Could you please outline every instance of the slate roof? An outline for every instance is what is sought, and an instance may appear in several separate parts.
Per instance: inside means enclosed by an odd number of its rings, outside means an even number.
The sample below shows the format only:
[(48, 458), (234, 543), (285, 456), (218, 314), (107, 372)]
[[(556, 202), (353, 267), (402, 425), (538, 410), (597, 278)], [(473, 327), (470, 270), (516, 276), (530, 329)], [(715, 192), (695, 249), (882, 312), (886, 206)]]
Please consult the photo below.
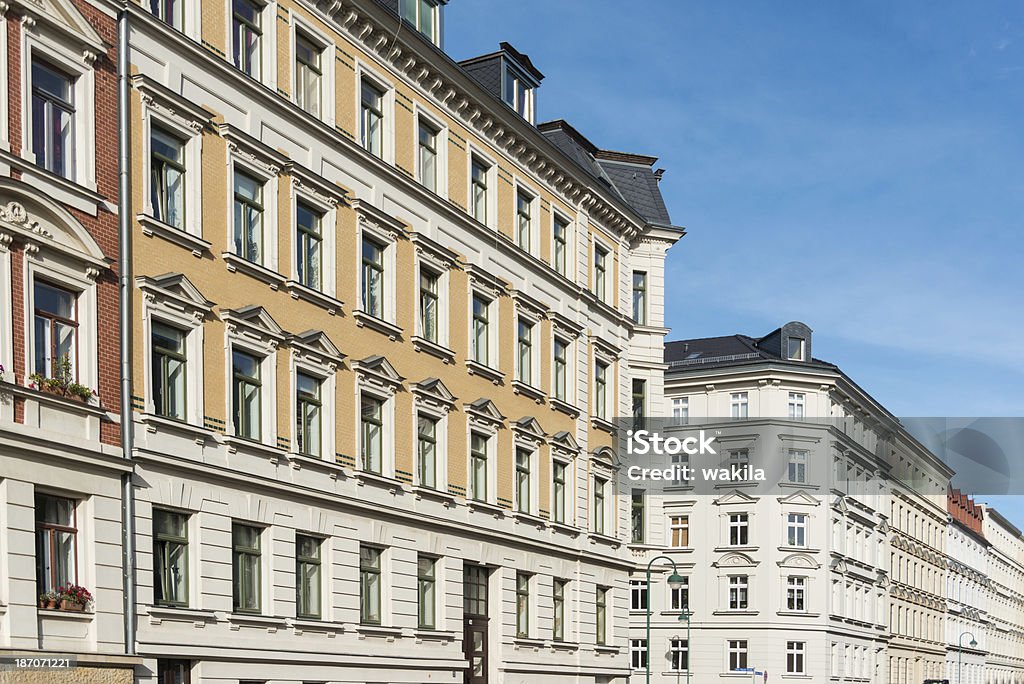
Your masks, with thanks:
[(671, 220), (658, 185), (658, 173), (652, 169), (650, 163), (646, 166), (603, 159), (599, 156), (597, 161), (609, 177), (625, 201), (650, 223), (665, 225), (671, 225)]
[(823, 360), (813, 358), (809, 361), (794, 361), (784, 358), (778, 354), (770, 352), (759, 346), (760, 342), (772, 336), (774, 332), (759, 338), (755, 338), (741, 334), (665, 342), (664, 361), (670, 366), (670, 370), (683, 370), (689, 368), (703, 368), (756, 363), (771, 361), (797, 365), (804, 367), (809, 366), (821, 368), (838, 369), (835, 365)]

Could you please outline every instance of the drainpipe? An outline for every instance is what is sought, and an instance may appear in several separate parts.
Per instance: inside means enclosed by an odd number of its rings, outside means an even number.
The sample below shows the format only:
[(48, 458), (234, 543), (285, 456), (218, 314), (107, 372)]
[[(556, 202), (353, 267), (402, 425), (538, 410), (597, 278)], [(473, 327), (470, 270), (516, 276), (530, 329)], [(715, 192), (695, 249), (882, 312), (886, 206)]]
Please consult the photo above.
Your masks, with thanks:
[[(118, 152), (119, 286), (119, 319), (121, 374), (120, 409), (121, 443), (124, 458), (132, 462), (134, 438), (131, 395), (132, 389), (131, 323), (132, 318), (131, 295), (131, 239), (130, 130), (129, 42), (128, 38), (129, 20), (127, 7), (118, 13)], [(134, 517), (133, 468), (122, 477), (122, 557), (123, 579), (124, 642), (126, 655), (135, 655), (136, 597), (135, 568), (135, 524)]]

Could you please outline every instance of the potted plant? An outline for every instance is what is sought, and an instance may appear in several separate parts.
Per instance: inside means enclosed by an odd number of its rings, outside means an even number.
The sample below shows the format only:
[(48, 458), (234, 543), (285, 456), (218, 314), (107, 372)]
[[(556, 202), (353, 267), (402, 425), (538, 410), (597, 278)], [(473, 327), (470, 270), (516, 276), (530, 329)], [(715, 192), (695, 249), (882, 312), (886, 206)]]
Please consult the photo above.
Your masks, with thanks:
[(84, 587), (72, 584), (58, 589), (60, 597), (60, 609), (66, 611), (82, 612), (93, 599), (91, 593)]
[(49, 393), (86, 402), (94, 395), (93, 390), (74, 381), (72, 376), (71, 361), (68, 355), (62, 355), (56, 364), (54, 377), (47, 377), (38, 373), (34, 373), (29, 376), (31, 382), (30, 387)]
[(57, 591), (49, 590), (51, 591), (44, 592), (39, 595), (39, 608), (44, 609), (56, 609), (60, 600), (60, 596)]

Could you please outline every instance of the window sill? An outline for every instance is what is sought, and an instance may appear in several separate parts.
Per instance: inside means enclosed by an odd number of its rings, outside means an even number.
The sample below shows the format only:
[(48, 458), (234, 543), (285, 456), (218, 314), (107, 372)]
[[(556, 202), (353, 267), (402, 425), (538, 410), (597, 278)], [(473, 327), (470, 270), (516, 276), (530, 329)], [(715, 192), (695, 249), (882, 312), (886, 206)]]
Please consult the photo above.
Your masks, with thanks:
[(447, 507), (454, 505), (456, 501), (456, 497), (448, 492), (438, 489), (421, 485), (413, 485), (411, 490), (417, 499), (431, 499), (440, 501)]
[(146, 608), (146, 614), (150, 617), (150, 625), (159, 625), (164, 620), (191, 621), (197, 626), (203, 626), (207, 623), (217, 622), (215, 611), (182, 607), (151, 605)]
[(396, 325), (367, 313), (361, 310), (355, 310), (353, 313), (357, 326), (362, 327), (367, 327), (387, 336), (392, 342), (397, 340), (403, 335), (403, 329)]
[(343, 302), (331, 296), (302, 284), (297, 281), (289, 279), (284, 282), (284, 287), (293, 299), (299, 300), (300, 299), (318, 306), (324, 309), (331, 315), (335, 315), (341, 312), (343, 307)]
[(560, 522), (550, 522), (549, 527), (556, 532), (568, 535), (574, 538), (580, 534), (582, 530), (569, 524)]
[(99, 397), (95, 394), (88, 400), (82, 401), (61, 396), (53, 393), (11, 383), (7, 385), (15, 396), (26, 399), (30, 398), (44, 404), (61, 407), (75, 413), (102, 417), (107, 414), (99, 404)]
[(158, 220), (146, 214), (139, 214), (135, 217), (141, 227), (143, 235), (151, 237), (155, 236), (189, 250), (195, 257), (200, 258), (212, 248), (211, 243), (184, 230), (175, 227)]
[(52, 619), (82, 622), (89, 622), (93, 620), (95, 615), (95, 611), (68, 611), (57, 609), (37, 608), (37, 614), (39, 618)]
[(794, 546), (785, 545), (777, 547), (780, 552), (793, 553), (797, 553), (816, 554), (821, 552), (821, 549), (807, 546)]
[(487, 502), (480, 501), (469, 499), (467, 502), (467, 506), (474, 512), (481, 512), (491, 514), (497, 519), (505, 516), (507, 510), (497, 505)]
[(355, 477), (358, 485), (362, 486), (366, 484), (370, 484), (388, 490), (391, 494), (395, 494), (402, 486), (398, 480), (384, 475), (363, 470), (356, 470)]
[(228, 615), (228, 622), (231, 623), (231, 630), (237, 630), (240, 626), (265, 627), (268, 633), (275, 633), (278, 628), (284, 628), (287, 624), (287, 618), (274, 616), (268, 616), (256, 614), (236, 613), (232, 613)]
[(621, 648), (617, 646), (605, 645), (595, 645), (594, 649), (595, 653), (602, 654), (618, 654), (622, 652)]
[(737, 545), (735, 546), (722, 546), (716, 547), (712, 550), (717, 553), (746, 552), (757, 552), (760, 547), (747, 545)]
[(375, 625), (360, 624), (355, 626), (355, 631), (361, 635), (360, 638), (365, 638), (368, 636), (385, 638), (389, 641), (394, 641), (396, 638), (401, 636), (402, 631), (400, 628)]
[(414, 349), (418, 352), (425, 352), (438, 358), (447, 364), (453, 363), (455, 358), (455, 352), (444, 346), (429, 340), (420, 336), (413, 336), (411, 339)]
[(313, 618), (286, 618), (286, 625), (291, 628), (296, 635), (300, 635), (304, 632), (342, 632), (345, 628), (342, 623), (332, 622), (325, 620), (320, 620)]
[(598, 543), (610, 546), (615, 549), (619, 548), (622, 544), (622, 541), (614, 537), (611, 537), (604, 534), (592, 532), (588, 535), (592, 543)]
[(155, 433), (160, 429), (187, 434), (193, 438), (197, 445), (201, 445), (213, 438), (216, 432), (187, 422), (169, 418), (150, 413), (139, 414), (138, 420), (146, 425), (147, 432)]
[(456, 633), (453, 631), (440, 630), (424, 628), (419, 628), (414, 631), (414, 635), (417, 643), (425, 641), (438, 641), (444, 644), (456, 640)]
[(518, 636), (513, 639), (513, 643), (517, 650), (524, 647), (529, 648), (533, 648), (535, 651), (545, 647), (547, 644), (546, 640), (541, 639)]
[(577, 642), (562, 641), (554, 639), (550, 641), (550, 647), (554, 650), (576, 651), (580, 649), (580, 644)]
[(545, 403), (546, 394), (541, 390), (528, 383), (518, 380), (512, 381), (513, 392), (517, 394), (521, 394), (534, 400), (537, 404), (541, 405)]
[(286, 457), (286, 451), (267, 445), (257, 441), (230, 435), (226, 435), (221, 438), (223, 442), (228, 448), (229, 452), (237, 452), (239, 451), (262, 455), (268, 457), (271, 463), (277, 463), (282, 457)]
[(531, 513), (518, 511), (513, 512), (512, 516), (518, 524), (526, 524), (535, 527), (539, 530), (543, 530), (547, 526), (548, 522), (547, 520)]
[(777, 611), (777, 615), (782, 616), (791, 617), (814, 618), (820, 617), (820, 613), (814, 613), (802, 611), (797, 611), (781, 610)]
[(754, 616), (759, 615), (759, 611), (746, 609), (740, 610), (727, 610), (713, 611), (711, 615), (720, 616)]
[(490, 380), (493, 384), (498, 385), (504, 384), (505, 375), (501, 371), (471, 359), (467, 359), (465, 363), (468, 370), (471, 375), (478, 375), (486, 379)]
[(278, 290), (286, 280), (284, 276), (264, 266), (252, 262), (231, 252), (223, 252), (221, 256), (230, 272), (240, 272), (252, 277), (269, 285), (271, 289)]
[(612, 434), (616, 434), (616, 427), (614, 423), (598, 416), (591, 416), (591, 425), (598, 429)]
[[(11, 165), (21, 170), (23, 174), (22, 180), (53, 199), (67, 204), (94, 217), (98, 215), (99, 207), (104, 204), (105, 198), (97, 192), (95, 187), (88, 186), (43, 169), (25, 158), (12, 154), (4, 154), (3, 157), (10, 160)], [(117, 202), (115, 197), (111, 202)]]
[(573, 418), (575, 418), (579, 416), (581, 412), (577, 407), (563, 400), (553, 397), (547, 397), (551, 408), (566, 414)]

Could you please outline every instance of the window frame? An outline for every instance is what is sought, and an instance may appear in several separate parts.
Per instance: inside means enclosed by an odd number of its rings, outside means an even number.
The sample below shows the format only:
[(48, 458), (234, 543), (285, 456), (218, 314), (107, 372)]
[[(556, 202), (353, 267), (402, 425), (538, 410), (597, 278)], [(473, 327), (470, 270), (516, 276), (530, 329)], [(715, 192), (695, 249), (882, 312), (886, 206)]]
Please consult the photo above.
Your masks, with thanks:
[[(467, 490), (468, 498), (472, 501), (486, 503), (491, 502), (495, 495), (491, 480), (494, 475), (492, 464), (492, 442), (496, 436), (477, 429), (469, 429), (469, 447), (467, 451), (468, 461), (468, 485)], [(478, 479), (476, 467), (478, 467), (481, 461), (483, 465), (483, 471), (482, 480)], [(482, 439), (483, 449), (477, 449), (473, 442), (474, 438)], [(478, 489), (478, 484), (481, 480), (485, 487), (482, 498)]]
[[(247, 265), (253, 265), (274, 273), (279, 273), (278, 243), (279, 228), (279, 172), (282, 167), (272, 151), (256, 145), (251, 145), (232, 130), (228, 138), (230, 142), (227, 162), (226, 215), (227, 227), (225, 256), (231, 266), (241, 263), (244, 269)], [(254, 262), (236, 252), (235, 237), (235, 176), (238, 171), (262, 183), (261, 250), (260, 261)]]
[(98, 297), (96, 283), (92, 275), (99, 275), (88, 267), (48, 258), (28, 258), (24, 264), (24, 320), (33, 322), (22, 327), (25, 337), (24, 376), (28, 377), (35, 372), (35, 345), (36, 337), (34, 319), (36, 310), (34, 285), (38, 280), (75, 294), (77, 330), (74, 369), (75, 382), (95, 390), (99, 383), (98, 352)]
[[(648, 272), (644, 271), (632, 270), (632, 319), (635, 324), (642, 326), (648, 325)], [(637, 304), (638, 292), (640, 297), (641, 305), (638, 310)], [(641, 282), (638, 286), (637, 280), (637, 276), (641, 276)]]
[[(263, 583), (264, 577), (262, 545), (265, 528), (245, 522), (232, 520), (231, 533), (233, 574), (232, 575), (232, 612), (238, 614), (261, 614), (263, 605)], [(242, 608), (241, 603), (247, 598), (241, 594), (247, 588), (239, 586), (240, 579), (239, 564), (244, 557), (255, 558), (255, 576), (254, 586), (247, 589), (255, 591), (256, 608)], [(236, 541), (236, 528), (247, 528), (255, 532), (256, 538), (256, 547), (242, 547)]]
[(745, 391), (735, 392), (730, 393), (730, 417), (733, 419), (744, 419), (749, 418), (749, 393)]
[(669, 649), (668, 656), (670, 672), (688, 672), (690, 668), (689, 665), (689, 640), (677, 637), (672, 637), (669, 641)]
[(607, 420), (608, 412), (609, 381), (608, 375), (611, 370), (612, 366), (611, 362), (600, 357), (595, 357), (593, 364), (593, 374), (594, 400), (592, 406), (592, 415), (597, 418), (603, 420)]
[[(497, 226), (497, 161), (472, 144), (469, 144), (467, 159), (467, 212), (470, 218), (487, 227), (493, 229)], [(484, 191), (483, 196), (483, 220), (480, 220), (477, 201), (474, 189), (479, 184), (475, 181), (473, 170), (475, 165), (479, 165), (483, 171), (482, 175), (485, 184), (481, 185)]]
[[(56, 565), (53, 561), (56, 555), (55, 533), (71, 534), (71, 555), (68, 571), (67, 583), (77, 583), (79, 575), (79, 527), (78, 522), (80, 501), (60, 494), (37, 490), (34, 494), (33, 509), (36, 576), (37, 593), (53, 590), (65, 585), (63, 578), (58, 577)], [(40, 519), (40, 499), (53, 499), (69, 504), (70, 524), (45, 522)], [(44, 580), (43, 559), (39, 557), (40, 539), (41, 533), (45, 533), (46, 542), (50, 564)]]
[(515, 572), (515, 598), (516, 638), (521, 639), (530, 639), (532, 628), (532, 612), (531, 608), (532, 596), (532, 586), (535, 579), (532, 574), (520, 570)]
[(647, 638), (631, 638), (629, 650), (630, 654), (630, 664), (631, 670), (636, 671), (644, 670), (648, 666), (649, 658), (649, 644)]
[(806, 418), (806, 393), (789, 391), (788, 394), (788, 401), (787, 406), (789, 419), (794, 420), (800, 420)]
[(552, 578), (552, 641), (560, 643), (567, 641), (566, 619), (568, 611), (566, 610), (569, 597), (569, 588), (570, 584), (569, 580), (558, 578)]
[[(147, 357), (150, 368), (150, 380), (148, 396), (153, 403), (153, 410), (154, 414), (166, 419), (186, 422), (189, 415), (189, 393), (190, 385), (189, 378), (191, 371), (189, 364), (189, 338), (191, 331), (180, 326), (167, 323), (158, 318), (149, 322), (149, 348), (150, 352)], [(162, 404), (166, 404), (167, 395), (166, 388), (161, 394), (156, 391), (158, 377), (155, 362), (157, 355), (177, 361), (183, 366), (182, 391), (180, 416), (177, 411), (174, 415), (166, 411), (166, 406), (156, 406), (156, 400), (158, 393), (165, 398)], [(155, 339), (156, 335), (155, 329), (157, 325), (174, 330), (181, 335), (181, 342), (182, 350), (177, 352), (168, 348), (158, 347)], [(161, 364), (159, 375), (164, 385), (168, 385), (165, 364)]]
[[(380, 72), (371, 67), (364, 61), (357, 59), (356, 64), (355, 111), (357, 115), (356, 142), (368, 155), (388, 164), (395, 164), (395, 95), (394, 84)], [(379, 113), (381, 117), (380, 127), (381, 143), (380, 155), (374, 154), (366, 144), (363, 93), (363, 85), (369, 85), (381, 94), (381, 99)]]
[(514, 178), (513, 205), (513, 243), (523, 251), (528, 254), (536, 256), (539, 245), (538, 233), (540, 206), (540, 196), (538, 191), (525, 184), (520, 178)]
[(729, 575), (727, 587), (728, 589), (728, 610), (733, 611), (745, 611), (749, 610), (750, 602), (750, 579), (749, 575), (741, 574), (743, 575)]
[(800, 641), (786, 641), (786, 675), (802, 675), (806, 674), (806, 642)]
[[(447, 199), (449, 195), (448, 180), (448, 148), (449, 130), (447, 125), (438, 117), (429, 112), (418, 103), (415, 103), (413, 129), (415, 154), (414, 159), (414, 175), (418, 183), (428, 190), (442, 198)], [(420, 130), (424, 125), (434, 131), (434, 177), (433, 189), (424, 181), (424, 177), (421, 152)]]
[(793, 449), (791, 448), (787, 450), (787, 482), (793, 484), (808, 484), (807, 471), (809, 467), (809, 451), (805, 449)]
[[(439, 628), (438, 618), (439, 614), (438, 608), (438, 594), (437, 589), (439, 569), (442, 561), (439, 557), (427, 554), (417, 553), (417, 628), (423, 630), (435, 630)], [(425, 574), (422, 563), (425, 561), (429, 562), (430, 570), (429, 574)], [(425, 619), (425, 609), (429, 605), (430, 619)]]
[(591, 529), (594, 533), (605, 536), (607, 528), (607, 509), (608, 505), (607, 488), (609, 483), (609, 479), (596, 474), (592, 477), (591, 508), (591, 513), (590, 517)]
[(601, 302), (608, 304), (608, 287), (610, 275), (608, 261), (614, 251), (595, 236), (593, 242), (591, 265), (591, 274), (592, 280), (591, 293)]
[[(190, 580), (189, 529), (191, 522), (191, 513), (160, 506), (154, 506), (151, 513), (153, 554), (153, 605), (183, 607), (188, 607), (190, 603)], [(157, 589), (157, 576), (160, 565), (158, 558), (160, 554), (158, 548), (161, 542), (168, 544), (175, 544), (184, 547), (184, 555), (182, 564), (184, 577), (184, 600), (172, 600), (159, 597)], [(182, 527), (185, 535), (179, 536), (166, 534), (158, 531), (157, 514), (179, 516), (184, 519)], [(163, 587), (169, 585), (165, 576), (162, 582)], [(165, 559), (164, 567), (170, 569), (170, 565)]]
[[(322, 619), (324, 612), (324, 597), (323, 548), (327, 540), (320, 536), (301, 532), (297, 532), (295, 536), (295, 559), (296, 617), (301, 619), (316, 620)], [(303, 590), (303, 583), (300, 578), (304, 576), (301, 571), (305, 565), (316, 566), (316, 582), (319, 586), (317, 590), (317, 611), (302, 611), (301, 607), (304, 602), (302, 598)], [(299, 540), (310, 540), (316, 543), (316, 556), (300, 555), (301, 545)], [(311, 599), (307, 597), (305, 603), (310, 603)]]
[[(359, 551), (358, 566), (360, 582), (360, 619), (359, 624), (364, 625), (378, 626), (384, 624), (385, 615), (384, 606), (385, 597), (384, 584), (384, 562), (385, 549), (378, 546), (366, 544), (359, 544)], [(374, 564), (368, 563), (363, 554), (364, 549), (376, 553)], [(376, 598), (378, 615), (374, 617), (372, 613), (372, 602), (373, 596), (368, 592), (371, 588)], [(371, 587), (372, 575), (376, 577), (376, 583)]]
[[(565, 214), (552, 207), (552, 215), (551, 234), (552, 238), (551, 249), (551, 265), (554, 271), (567, 279), (572, 279), (574, 259), (572, 246), (573, 221)], [(558, 238), (558, 227), (560, 223), (564, 228), (564, 238), (561, 242)], [(559, 244), (562, 244), (561, 258), (559, 258)]]
[[(570, 390), (572, 375), (571, 367), (572, 351), (572, 343), (564, 337), (554, 333), (552, 344), (552, 372), (551, 385), (552, 391), (551, 396), (557, 400), (566, 403), (574, 403), (574, 398)], [(560, 363), (557, 351), (560, 345), (564, 348), (564, 354)], [(560, 377), (559, 370), (561, 366), (562, 372)]]
[[(276, 4), (272, 2), (261, 3), (257, 0), (226, 0), (228, 19), (226, 29), (228, 34), (229, 62), (242, 74), (269, 86), (277, 84), (273, 78), (277, 64), (267, 64), (269, 55), (276, 55), (276, 46), (272, 43), (276, 30)], [(240, 24), (251, 30), (255, 28), (258, 34), (258, 42), (254, 65), (250, 63), (248, 71), (241, 63), (241, 43), (235, 43), (239, 40)], [(235, 2), (244, 2), (252, 6), (259, 21), (255, 24), (247, 19), (239, 16), (235, 9)], [(238, 19), (239, 25), (235, 25)]]
[(750, 514), (746, 512), (736, 512), (727, 515), (728, 546), (733, 547), (744, 547), (749, 546), (750, 536)]
[(803, 613), (807, 612), (807, 577), (798, 575), (788, 575), (786, 583), (786, 595), (785, 599), (786, 610), (793, 612), (798, 612)]
[(806, 549), (809, 545), (809, 538), (810, 516), (805, 513), (798, 513), (790, 512), (786, 514), (786, 546)]
[(611, 588), (607, 586), (595, 585), (595, 643), (599, 646), (606, 646), (608, 641), (608, 623), (610, 604), (610, 598)]
[(749, 644), (747, 639), (735, 640), (726, 640), (727, 652), (727, 664), (730, 672), (732, 672), (748, 667), (749, 655)]
[[(668, 540), (667, 547), (675, 549), (680, 549), (691, 548), (690, 541), (690, 535), (689, 514), (684, 514), (670, 513), (668, 517)], [(677, 543), (676, 531), (680, 531), (679, 540), (685, 542), (681, 544)]]

